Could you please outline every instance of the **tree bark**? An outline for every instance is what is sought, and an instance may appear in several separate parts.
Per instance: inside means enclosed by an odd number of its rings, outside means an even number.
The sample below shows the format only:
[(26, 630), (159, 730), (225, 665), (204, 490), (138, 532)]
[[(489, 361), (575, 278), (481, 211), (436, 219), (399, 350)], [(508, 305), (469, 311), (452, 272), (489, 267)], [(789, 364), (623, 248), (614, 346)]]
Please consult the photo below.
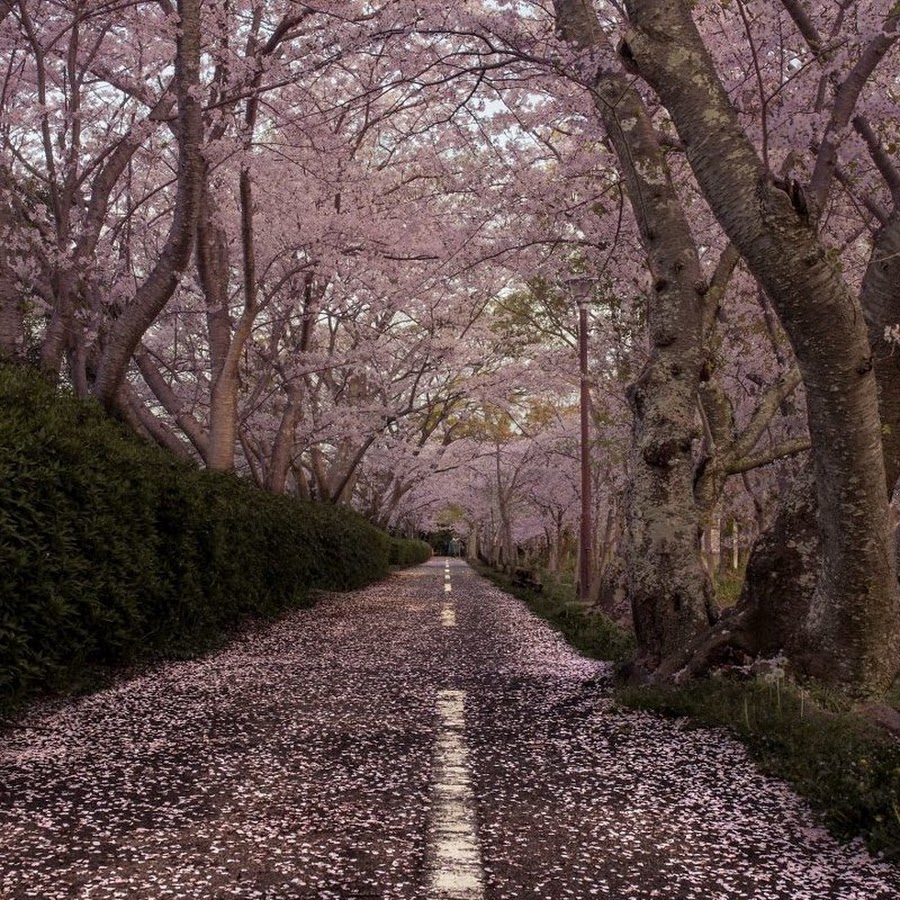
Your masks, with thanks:
[[(653, 671), (665, 657), (692, 641), (714, 618), (711, 584), (702, 563), (700, 551), (700, 520), (693, 492), (693, 443), (698, 437), (696, 425), (696, 399), (705, 355), (703, 348), (703, 293), (705, 289), (697, 251), (652, 121), (642, 99), (622, 73), (600, 69), (591, 84), (596, 106), (617, 157), (640, 233), (653, 285), (647, 308), (651, 352), (642, 373), (628, 391), (633, 417), (629, 486), (626, 495), (628, 586), (639, 650), (639, 667)], [(560, 37), (588, 51), (606, 40), (592, 4), (583, 0), (554, 0)]]
[(294, 447), (296, 427), (302, 411), (301, 400), (301, 391), (298, 385), (286, 385), (287, 403), (273, 445), (270, 462), (266, 476), (266, 488), (274, 493), (282, 494), (286, 491), (287, 478), (291, 465), (291, 458)]
[[(816, 527), (816, 490), (811, 466), (807, 466), (799, 475), (778, 510), (773, 524), (754, 544), (748, 566), (743, 590), (736, 609), (743, 614), (742, 646), (751, 655), (770, 655), (782, 649), (794, 658), (807, 652), (802, 629), (797, 629), (808, 617), (815, 586), (815, 575), (821, 564), (821, 548)], [(882, 443), (887, 491), (890, 495), (900, 473), (900, 358), (884, 335), (884, 329), (900, 321), (900, 218), (896, 212), (877, 234), (861, 294), (874, 359), (882, 427)]]
[(0, 194), (0, 239), (4, 243), (0, 248), (0, 354), (12, 359), (17, 359), (23, 356), (25, 349), (25, 325), (24, 316), (25, 312), (22, 291), (15, 272), (11, 264), (8, 235), (12, 229), (12, 216), (5, 207), (5, 199)]
[(143, 346), (139, 346), (135, 354), (135, 360), (145, 382), (155, 396), (194, 446), (201, 458), (206, 459), (208, 450), (208, 437), (192, 414), (188, 411), (158, 369), (155, 362)]
[(158, 261), (131, 301), (112, 324), (99, 364), (93, 392), (101, 402), (111, 409), (115, 407), (117, 394), (124, 381), (131, 357), (146, 331), (173, 294), (191, 256), (203, 179), (203, 163), (200, 150), (203, 130), (201, 106), (198, 97), (201, 41), (200, 16), (200, 0), (178, 0), (180, 24), (176, 41), (175, 77), (178, 112), (178, 139), (179, 157), (175, 208), (169, 234)]
[(775, 184), (740, 125), (685, 3), (656, 0), (627, 0), (633, 26), (620, 47), (625, 63), (646, 79), (657, 92), (675, 124), (698, 183), (719, 222), (773, 302), (793, 346), (806, 389), (813, 453), (822, 562), (806, 623), (807, 637), (815, 651), (803, 660), (808, 672), (862, 692), (877, 691), (889, 684), (900, 667), (900, 602), (889, 528), (876, 389), (871, 351), (861, 308), (826, 255), (803, 211)]
[(873, 249), (864, 279), (860, 297), (872, 349), (882, 430), (882, 445), (885, 473), (885, 483), (888, 495), (892, 494), (900, 474), (900, 347), (886, 339), (885, 329), (900, 324), (900, 209), (895, 209), (891, 217), (876, 234)]

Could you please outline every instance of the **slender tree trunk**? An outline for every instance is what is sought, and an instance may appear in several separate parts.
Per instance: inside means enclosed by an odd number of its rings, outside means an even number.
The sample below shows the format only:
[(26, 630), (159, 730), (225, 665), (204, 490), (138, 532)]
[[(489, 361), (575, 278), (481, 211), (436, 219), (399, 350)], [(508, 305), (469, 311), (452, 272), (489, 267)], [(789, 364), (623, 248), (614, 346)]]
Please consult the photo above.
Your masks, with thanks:
[(288, 401), (280, 423), (273, 446), (270, 462), (267, 473), (266, 484), (267, 489), (275, 493), (284, 493), (287, 485), (287, 477), (291, 464), (291, 456), (294, 446), (295, 430), (301, 413), (300, 388), (296, 386), (287, 386)]
[(17, 277), (8, 264), (5, 250), (0, 247), (0, 354), (13, 359), (19, 358), (24, 354), (25, 347), (24, 303)]
[(893, 549), (890, 542), (881, 431), (871, 350), (860, 306), (825, 253), (800, 205), (773, 181), (741, 127), (685, 3), (674, 0), (626, 0), (633, 25), (621, 47), (623, 58), (655, 88), (675, 123), (699, 185), (718, 220), (772, 300), (791, 341), (806, 388), (813, 452), (822, 561), (805, 628), (814, 651), (803, 660), (808, 672), (863, 692), (876, 691), (890, 683), (900, 666), (900, 606)]
[(191, 442), (201, 457), (206, 460), (208, 453), (208, 437), (192, 414), (188, 411), (158, 369), (155, 362), (144, 347), (140, 346), (134, 355), (136, 364), (145, 382), (158, 400)]
[(132, 387), (126, 384), (121, 388), (116, 401), (116, 409), (128, 426), (139, 435), (161, 446), (180, 459), (187, 460), (192, 459), (188, 446), (157, 416), (152, 413), (135, 393)]
[(176, 198), (172, 224), (159, 259), (130, 302), (111, 326), (99, 365), (93, 391), (101, 402), (111, 408), (115, 408), (118, 391), (124, 381), (131, 357), (145, 333), (173, 294), (191, 257), (203, 180), (203, 163), (200, 151), (203, 130), (201, 108), (198, 96), (201, 40), (200, 17), (200, 0), (178, 0), (180, 23), (178, 31), (175, 70), (178, 116), (178, 143), (179, 153)]

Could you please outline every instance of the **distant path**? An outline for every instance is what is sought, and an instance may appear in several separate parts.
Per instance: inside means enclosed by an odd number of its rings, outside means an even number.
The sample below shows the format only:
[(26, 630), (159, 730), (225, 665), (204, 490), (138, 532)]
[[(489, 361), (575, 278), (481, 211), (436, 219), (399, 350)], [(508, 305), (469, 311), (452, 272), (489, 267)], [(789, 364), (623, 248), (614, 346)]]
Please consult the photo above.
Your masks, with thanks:
[(660, 898), (784, 900), (894, 900), (900, 896), (900, 870), (876, 863), (858, 847), (841, 847), (816, 827), (805, 808), (783, 785), (758, 774), (739, 745), (717, 732), (691, 730), (644, 714), (611, 712), (604, 666), (580, 659), (518, 603), (473, 574), (463, 562), (436, 560), (365, 590), (329, 599), (208, 660), (175, 664), (42, 717), (35, 715), (0, 743), (0, 897), (81, 900), (196, 898), (479, 900), (568, 900)]

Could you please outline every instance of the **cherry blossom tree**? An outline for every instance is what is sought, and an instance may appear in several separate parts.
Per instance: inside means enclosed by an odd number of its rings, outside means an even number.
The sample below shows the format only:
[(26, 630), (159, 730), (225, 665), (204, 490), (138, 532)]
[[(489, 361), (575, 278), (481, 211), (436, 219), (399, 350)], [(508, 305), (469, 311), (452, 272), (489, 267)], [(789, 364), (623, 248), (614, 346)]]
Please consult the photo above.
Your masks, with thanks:
[[(573, 403), (578, 380), (571, 276), (590, 279), (595, 594), (629, 594), (643, 672), (697, 671), (725, 652), (763, 653), (785, 648), (799, 668), (868, 691), (884, 686), (900, 665), (898, 595), (888, 500), (900, 473), (900, 356), (884, 334), (897, 335), (900, 232), (896, 99), (897, 9), (885, 0), (852, 0), (823, 10), (797, 0), (769, 4), (606, 0), (294, 3), (271, 0), (159, 0), (123, 8), (21, 0), (0, 4), (0, 234), (0, 351), (39, 360), (45, 371), (106, 404), (147, 437), (220, 471), (238, 471), (267, 489), (360, 508), (384, 525), (413, 532), (451, 511), (489, 558), (512, 567), (523, 544), (540, 549), (551, 569), (561, 564), (575, 516)], [(729, 517), (760, 531), (777, 492), (786, 500), (752, 555), (744, 599), (721, 623), (700, 537)]]
[(836, 171), (835, 137), (844, 129), (870, 75), (895, 42), (897, 10), (884, 10), (874, 18), (877, 29), (873, 38), (837, 24), (837, 34), (851, 38), (844, 66), (823, 82), (825, 130), (820, 132), (808, 197), (799, 184), (781, 182), (771, 168), (765, 116), (760, 124), (760, 147), (738, 117), (704, 39), (687, 6), (681, 3), (629, 2), (631, 26), (619, 51), (628, 66), (651, 83), (672, 117), (697, 180), (717, 218), (770, 298), (791, 340), (805, 384), (815, 472), (818, 534), (823, 558), (806, 621), (807, 653), (803, 663), (810, 672), (870, 690), (885, 686), (898, 670), (898, 593), (895, 560), (888, 522), (886, 480), (872, 351), (859, 293), (829, 258), (826, 244), (817, 235), (818, 215)]

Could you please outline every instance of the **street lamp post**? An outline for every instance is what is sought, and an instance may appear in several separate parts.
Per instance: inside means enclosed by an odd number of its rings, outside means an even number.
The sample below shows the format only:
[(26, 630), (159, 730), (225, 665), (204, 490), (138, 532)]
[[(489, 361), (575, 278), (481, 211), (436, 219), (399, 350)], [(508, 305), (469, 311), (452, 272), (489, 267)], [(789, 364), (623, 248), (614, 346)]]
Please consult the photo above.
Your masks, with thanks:
[(591, 583), (591, 561), (593, 540), (592, 529), (592, 492), (590, 462), (590, 407), (588, 357), (588, 309), (590, 293), (595, 281), (589, 276), (575, 276), (567, 281), (570, 292), (577, 305), (579, 314), (578, 335), (580, 379), (580, 454), (581, 506), (579, 541), (577, 592), (578, 599), (585, 602), (589, 599)]

